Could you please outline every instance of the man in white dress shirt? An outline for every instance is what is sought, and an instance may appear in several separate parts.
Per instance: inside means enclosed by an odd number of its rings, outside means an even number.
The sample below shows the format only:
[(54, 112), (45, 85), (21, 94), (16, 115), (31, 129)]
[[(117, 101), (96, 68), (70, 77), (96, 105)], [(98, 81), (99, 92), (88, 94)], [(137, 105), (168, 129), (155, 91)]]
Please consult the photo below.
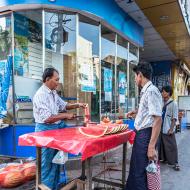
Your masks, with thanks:
[(146, 168), (148, 164), (149, 160), (153, 160), (157, 159), (156, 145), (158, 137), (160, 133), (161, 126), (162, 120), (161, 115), (162, 117), (162, 97), (157, 87), (154, 86), (151, 81), (152, 72), (152, 68), (150, 64), (139, 64), (133, 68), (134, 73), (135, 71), (135, 81), (139, 88), (142, 88), (140, 95), (140, 101), (138, 110), (132, 111), (127, 114), (128, 118), (136, 114), (135, 123), (135, 127), (136, 135), (133, 147), (130, 165), (130, 169), (126, 187), (126, 190), (148, 190), (147, 183)]
[[(85, 108), (86, 104), (81, 103), (71, 104), (63, 101), (57, 94), (56, 89), (59, 83), (59, 74), (57, 70), (53, 68), (46, 68), (42, 76), (43, 80), (43, 84), (36, 93), (33, 99), (33, 112), (36, 124), (35, 132), (64, 128), (65, 126), (63, 120), (69, 119), (70, 120), (75, 118), (75, 114), (71, 113), (65, 113), (66, 110), (74, 109), (79, 108)], [(57, 164), (53, 164), (52, 161), (57, 152), (58, 151), (53, 149), (47, 148), (42, 148), (42, 163), (41, 161), (42, 168), (42, 182), (52, 190), (56, 189), (59, 179), (59, 167)]]

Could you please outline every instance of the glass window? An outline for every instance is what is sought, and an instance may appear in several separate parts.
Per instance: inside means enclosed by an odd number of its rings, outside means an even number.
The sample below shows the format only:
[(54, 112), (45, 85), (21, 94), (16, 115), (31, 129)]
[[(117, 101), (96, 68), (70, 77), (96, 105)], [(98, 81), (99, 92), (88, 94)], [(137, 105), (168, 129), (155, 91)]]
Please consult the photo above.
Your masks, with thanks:
[(37, 79), (41, 79), (42, 74), (43, 70), (42, 55), (42, 15), (41, 10), (38, 10), (34, 11), (20, 12), (14, 13), (14, 33), (15, 37), (14, 42), (15, 43), (14, 50), (14, 74), (17, 76), (31, 78)]
[(104, 27), (102, 27), (101, 34), (101, 116), (105, 116), (106, 115), (114, 119), (115, 115), (115, 63), (116, 49), (115, 38), (116, 34)]
[(33, 123), (32, 100), (33, 96), (41, 85), (42, 84), (41, 79), (43, 71), (42, 52), (42, 14), (41, 10), (37, 10), (33, 11), (19, 12), (14, 13), (14, 78), (16, 101), (17, 101), (16, 106), (16, 119), (17, 123)]
[(128, 73), (127, 71), (128, 67), (128, 41), (125, 40), (119, 36), (117, 38), (117, 79), (116, 86), (117, 84), (116, 91), (116, 104), (117, 106), (116, 113), (119, 113), (120, 116), (124, 116), (124, 112), (125, 114), (127, 111), (127, 103), (128, 91), (127, 87)]
[(11, 24), (11, 15), (1, 15), (0, 18), (0, 123), (5, 123), (10, 124), (13, 120), (13, 108), (12, 83), (12, 51), (11, 53), (12, 47), (12, 37), (11, 33), (12, 29)]
[(135, 83), (135, 73), (133, 71), (133, 67), (138, 64), (139, 57), (138, 56), (139, 52), (138, 54), (138, 48), (131, 44), (130, 43), (130, 48), (129, 61), (130, 59), (129, 66), (129, 90), (128, 107), (128, 111), (135, 110), (137, 106), (138, 102), (138, 89)]
[(130, 61), (129, 67), (129, 71), (130, 75), (129, 80), (129, 92), (128, 107), (128, 111), (135, 110), (135, 109), (137, 105), (137, 97), (138, 97), (136, 84), (135, 83), (135, 73), (133, 71), (134, 63), (133, 65)]
[(72, 103), (77, 101), (77, 77), (76, 72), (77, 74), (76, 65), (76, 17), (73, 13), (61, 12), (45, 12), (45, 68), (50, 67), (54, 67), (59, 71), (60, 79), (60, 83), (57, 89), (58, 94), (67, 102)]
[(137, 47), (132, 44), (130, 44), (129, 53), (129, 61), (138, 62), (138, 47)]
[(78, 51), (77, 53), (78, 57), (78, 61), (79, 83), (79, 101), (82, 102), (88, 103), (91, 113), (91, 120), (94, 121), (98, 122), (100, 120), (99, 115), (100, 117), (99, 110), (99, 96), (100, 90), (99, 86), (100, 72), (99, 74), (100, 68), (99, 46), (99, 27), (98, 23), (95, 22), (81, 15), (80, 14), (79, 21), (79, 26), (78, 47)]

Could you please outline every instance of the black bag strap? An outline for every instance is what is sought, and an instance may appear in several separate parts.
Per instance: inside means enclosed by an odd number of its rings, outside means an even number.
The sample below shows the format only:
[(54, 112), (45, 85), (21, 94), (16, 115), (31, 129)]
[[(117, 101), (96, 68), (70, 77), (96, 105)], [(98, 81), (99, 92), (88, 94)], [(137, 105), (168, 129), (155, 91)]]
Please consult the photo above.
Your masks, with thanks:
[(174, 101), (172, 100), (170, 101), (166, 104), (163, 106), (162, 113), (162, 123), (161, 130), (163, 133), (163, 126), (165, 117), (166, 111), (168, 105)]
[(166, 109), (169, 104), (173, 102), (173, 100), (170, 101), (166, 104), (164, 105), (162, 110), (163, 112), (167, 110)]

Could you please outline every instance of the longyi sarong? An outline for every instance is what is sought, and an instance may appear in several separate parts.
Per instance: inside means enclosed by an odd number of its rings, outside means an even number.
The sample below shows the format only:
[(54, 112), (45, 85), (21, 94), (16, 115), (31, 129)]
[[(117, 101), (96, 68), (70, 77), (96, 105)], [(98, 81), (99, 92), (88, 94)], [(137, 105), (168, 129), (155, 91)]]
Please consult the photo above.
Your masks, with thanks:
[[(41, 169), (41, 179), (43, 184), (44, 184), (52, 190), (56, 190), (59, 181), (60, 171), (60, 166), (56, 164), (52, 163), (52, 161), (55, 155), (57, 154), (58, 150), (53, 149), (49, 148), (42, 148), (42, 152)], [(36, 126), (35, 131), (38, 132), (42, 131), (58, 129), (65, 128), (66, 126), (63, 121), (59, 124), (42, 124), (36, 123)]]
[(148, 164), (149, 161), (147, 155), (148, 150), (148, 146), (150, 141), (152, 130), (152, 128), (147, 128), (136, 132), (136, 135), (134, 143), (131, 157), (129, 174), (125, 190), (147, 190), (147, 181), (146, 168)]
[(168, 163), (168, 164), (173, 165), (178, 164), (178, 154), (177, 145), (176, 141), (175, 134), (170, 135), (161, 133), (160, 138), (160, 146), (159, 159), (165, 161), (169, 162)]

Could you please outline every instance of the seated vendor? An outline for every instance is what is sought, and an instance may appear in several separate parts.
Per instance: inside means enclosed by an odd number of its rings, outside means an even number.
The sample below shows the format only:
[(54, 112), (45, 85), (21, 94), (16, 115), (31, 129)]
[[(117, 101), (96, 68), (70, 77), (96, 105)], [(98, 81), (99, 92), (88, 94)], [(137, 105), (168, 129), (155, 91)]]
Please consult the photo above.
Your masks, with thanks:
[[(79, 108), (85, 108), (86, 104), (81, 103), (71, 104), (63, 101), (57, 94), (56, 89), (59, 83), (59, 74), (57, 70), (53, 68), (47, 68), (44, 72), (42, 78), (43, 84), (36, 93), (33, 99), (33, 111), (36, 124), (35, 132), (56, 129), (60, 129), (65, 127), (63, 120), (70, 120), (75, 118), (75, 114), (71, 113), (60, 113), (67, 110)], [(57, 164), (53, 164), (52, 161), (57, 152), (58, 151), (53, 149), (47, 148), (42, 148), (42, 159), (41, 163), (42, 171), (41, 175), (42, 183), (49, 187), (50, 189), (55, 190), (58, 183), (59, 177), (59, 167)]]

